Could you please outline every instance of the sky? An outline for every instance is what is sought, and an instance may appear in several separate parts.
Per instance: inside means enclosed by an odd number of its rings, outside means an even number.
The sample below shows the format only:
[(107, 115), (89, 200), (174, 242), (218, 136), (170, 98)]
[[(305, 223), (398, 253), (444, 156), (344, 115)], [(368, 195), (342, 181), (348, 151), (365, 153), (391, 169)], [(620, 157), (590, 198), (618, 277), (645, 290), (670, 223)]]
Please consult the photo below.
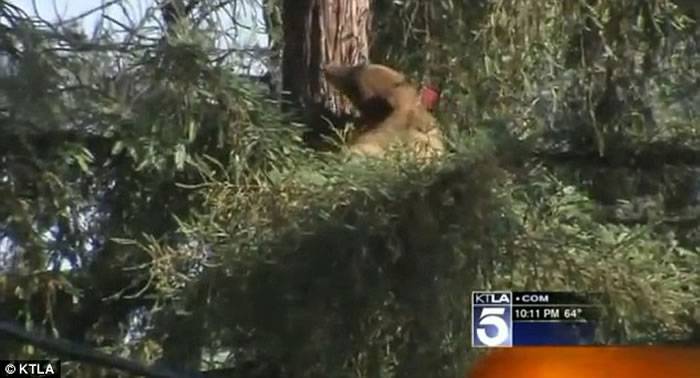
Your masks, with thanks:
[[(42, 18), (53, 22), (59, 18), (66, 20), (78, 16), (98, 7), (103, 3), (109, 3), (109, 0), (13, 0), (13, 4), (17, 5), (30, 15), (38, 14)], [(253, 27), (253, 31), (241, 30), (241, 43), (248, 44), (257, 44), (263, 46), (267, 45), (267, 36), (260, 28), (262, 24), (261, 11), (254, 12), (250, 5), (251, 1), (241, 1), (245, 5), (240, 13), (239, 22), (245, 25), (251, 26), (258, 24), (257, 30)], [(148, 8), (153, 5), (154, 0), (122, 0), (121, 3), (125, 5), (131, 17), (138, 20), (143, 16)], [(99, 19), (101, 12), (95, 12), (84, 18), (84, 29), (89, 33)], [(125, 20), (121, 7), (111, 6), (107, 10), (107, 14), (119, 21)], [(223, 26), (229, 28), (231, 24), (230, 20)]]
[[(142, 18), (150, 7), (154, 5), (154, 0), (14, 0), (13, 4), (18, 6), (30, 15), (38, 14), (41, 18), (50, 22), (71, 19), (89, 12), (104, 3), (119, 3), (124, 5), (131, 19), (137, 22)], [(268, 46), (268, 37), (263, 28), (262, 11), (259, 6), (251, 5), (260, 3), (254, 0), (239, 0), (241, 5), (237, 9), (236, 22), (246, 27), (237, 29), (237, 39), (232, 42), (221, 37), (217, 42), (219, 48), (225, 49), (229, 47), (238, 48), (263, 47)], [(234, 70), (244, 73), (262, 75), (267, 69), (262, 62), (248, 57), (241, 56), (243, 65), (235, 67)], [(88, 14), (83, 19), (83, 29), (90, 36), (93, 31), (96, 23), (100, 18), (103, 12), (99, 11)], [(127, 20), (121, 7), (117, 5), (110, 5), (105, 13), (118, 21), (123, 22)], [(221, 27), (230, 30), (233, 25), (231, 18), (224, 12), (220, 10)], [(119, 30), (119, 26), (114, 28)]]
[[(56, 20), (56, 13), (62, 18), (68, 18), (77, 16), (98, 6), (102, 3), (102, 0), (14, 0), (15, 4), (31, 15), (35, 14), (35, 5), (38, 15), (47, 20)], [(150, 0), (128, 0), (123, 2), (130, 8), (129, 11), (136, 15), (143, 15), (144, 11), (154, 1)], [(94, 14), (86, 18), (87, 26), (92, 26), (99, 16), (99, 14)], [(110, 7), (111, 15), (115, 15), (118, 13), (116, 7)]]

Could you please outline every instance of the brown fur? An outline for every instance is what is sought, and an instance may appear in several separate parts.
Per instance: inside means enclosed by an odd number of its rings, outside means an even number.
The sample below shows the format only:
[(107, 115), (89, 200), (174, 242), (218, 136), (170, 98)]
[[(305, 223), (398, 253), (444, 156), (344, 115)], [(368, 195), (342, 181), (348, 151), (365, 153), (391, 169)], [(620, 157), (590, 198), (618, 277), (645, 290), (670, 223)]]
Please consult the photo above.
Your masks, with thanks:
[(381, 156), (391, 145), (398, 143), (411, 145), (422, 155), (438, 153), (444, 150), (441, 133), (435, 119), (422, 104), (417, 89), (407, 81), (403, 74), (383, 65), (371, 64), (354, 66), (329, 65), (324, 68), (324, 75), (330, 84), (348, 98), (360, 113), (360, 124), (355, 136), (351, 138), (350, 151), (366, 155)]

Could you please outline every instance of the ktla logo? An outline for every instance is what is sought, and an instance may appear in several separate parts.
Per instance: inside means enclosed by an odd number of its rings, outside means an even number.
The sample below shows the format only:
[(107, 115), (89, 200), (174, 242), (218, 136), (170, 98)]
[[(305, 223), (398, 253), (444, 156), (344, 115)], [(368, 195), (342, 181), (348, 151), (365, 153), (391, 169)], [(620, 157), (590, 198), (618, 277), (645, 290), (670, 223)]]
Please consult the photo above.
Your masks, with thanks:
[(0, 360), (3, 367), (0, 371), (3, 377), (60, 377), (60, 362), (57, 361), (53, 363), (47, 360), (15, 361), (16, 360)]
[(474, 292), (472, 298), (472, 347), (508, 347), (512, 346), (512, 331), (511, 294), (508, 292)]

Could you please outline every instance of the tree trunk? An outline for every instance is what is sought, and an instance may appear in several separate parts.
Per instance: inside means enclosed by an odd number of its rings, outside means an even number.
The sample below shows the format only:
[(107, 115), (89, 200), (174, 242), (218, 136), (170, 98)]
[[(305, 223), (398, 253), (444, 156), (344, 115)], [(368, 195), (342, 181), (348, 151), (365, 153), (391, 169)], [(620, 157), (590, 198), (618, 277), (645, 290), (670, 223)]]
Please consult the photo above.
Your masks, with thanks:
[(350, 104), (336, 93), (330, 90), (328, 85), (322, 77), (321, 66), (328, 63), (358, 64), (365, 61), (369, 52), (368, 33), (371, 22), (371, 16), (369, 0), (283, 0), (283, 22), (284, 44), (282, 68), (283, 87), (292, 103), (300, 107), (312, 117), (311, 121), (312, 125), (318, 125), (314, 119), (329, 111), (338, 116), (350, 114)]
[(282, 85), (281, 62), (282, 58), (283, 34), (283, 28), (281, 12), (281, 4), (279, 0), (263, 0), (263, 9), (265, 29), (268, 36), (269, 55), (266, 63), (268, 70), (270, 91), (275, 100), (281, 100), (281, 95), (283, 90)]
[[(320, 19), (323, 63), (342, 63), (352, 65), (364, 62), (369, 58), (369, 28), (371, 24), (371, 14), (369, 0), (326, 0), (320, 2), (325, 5), (321, 7)], [(338, 113), (350, 113), (350, 102), (330, 90), (328, 83), (323, 80), (321, 90), (329, 108)]]

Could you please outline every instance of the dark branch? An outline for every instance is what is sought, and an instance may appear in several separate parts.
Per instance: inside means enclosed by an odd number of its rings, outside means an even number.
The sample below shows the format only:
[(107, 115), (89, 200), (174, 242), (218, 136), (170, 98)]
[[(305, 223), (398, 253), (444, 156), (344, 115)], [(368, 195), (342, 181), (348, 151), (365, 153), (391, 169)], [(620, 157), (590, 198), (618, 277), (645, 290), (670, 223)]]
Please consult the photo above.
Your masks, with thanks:
[(16, 325), (9, 322), (0, 321), (0, 335), (24, 342), (51, 353), (63, 359), (80, 361), (105, 367), (121, 370), (133, 374), (148, 377), (177, 378), (188, 378), (201, 377), (202, 375), (198, 373), (177, 373), (162, 367), (149, 367), (134, 361), (111, 355), (89, 348), (72, 343), (62, 339), (49, 338), (38, 334), (28, 332)]
[(547, 162), (556, 164), (567, 163), (582, 165), (590, 165), (602, 167), (624, 167), (642, 169), (657, 169), (667, 166), (700, 166), (700, 149), (692, 146), (684, 146), (679, 143), (657, 142), (639, 146), (626, 146), (620, 145), (607, 149), (606, 155), (601, 158), (595, 150), (583, 151), (579, 149), (571, 151), (551, 151), (545, 150), (535, 152), (535, 157)]

